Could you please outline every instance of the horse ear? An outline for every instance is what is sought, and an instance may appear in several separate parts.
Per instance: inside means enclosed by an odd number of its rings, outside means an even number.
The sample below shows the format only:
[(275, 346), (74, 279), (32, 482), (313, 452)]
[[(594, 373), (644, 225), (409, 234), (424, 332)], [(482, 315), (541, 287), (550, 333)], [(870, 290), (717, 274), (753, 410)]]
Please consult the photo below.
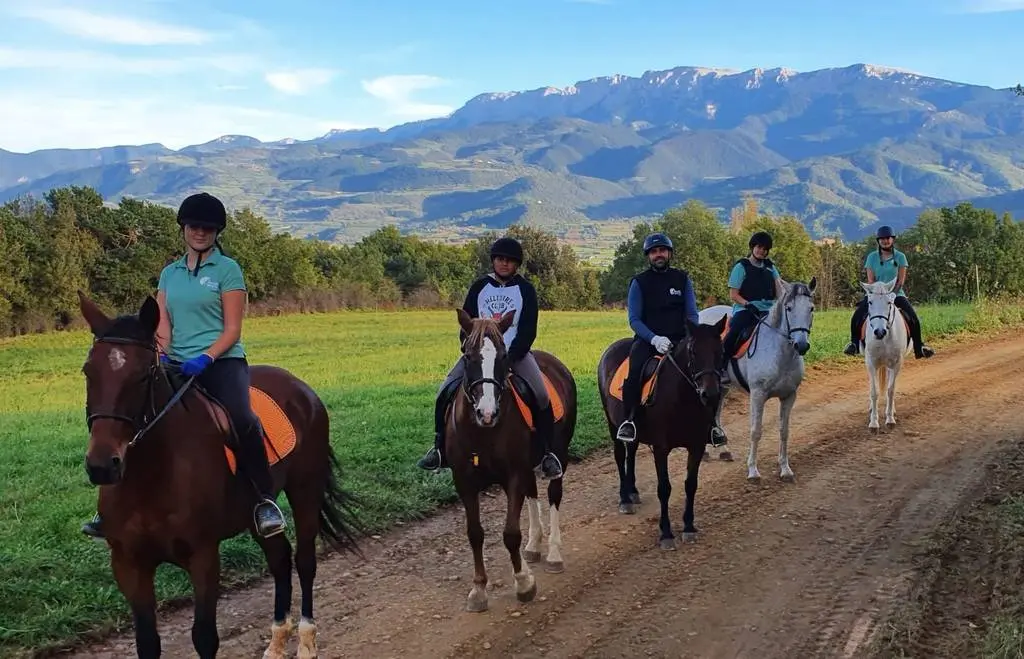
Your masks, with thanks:
[(893, 278), (890, 282), (885, 283), (886, 293), (890, 293), (894, 292), (898, 278)]
[(104, 333), (112, 321), (103, 312), (81, 289), (77, 291), (80, 304), (80, 309), (94, 336), (99, 336)]
[(691, 337), (697, 332), (699, 328), (699, 324), (695, 323), (687, 317), (685, 321), (686, 324), (687, 332)]
[(511, 327), (515, 317), (515, 310), (513, 310), (505, 313), (501, 318), (499, 322), (499, 329), (503, 334)]
[(159, 325), (160, 317), (160, 309), (156, 300), (151, 295), (146, 298), (141, 307), (139, 313), (139, 320), (148, 333), (155, 334)]
[(720, 334), (724, 331), (726, 324), (728, 320), (728, 315), (723, 315), (719, 320), (719, 321), (715, 323), (714, 328), (720, 337)]
[(871, 284), (867, 284), (863, 282), (859, 282), (866, 294), (870, 294), (872, 292), (873, 288)]
[(816, 276), (812, 276), (812, 278), (809, 283), (808, 286), (812, 294), (815, 292), (816, 286)]
[(469, 314), (462, 308), (456, 308), (458, 321), (463, 330), (468, 334), (472, 333), (473, 325), (473, 320)]

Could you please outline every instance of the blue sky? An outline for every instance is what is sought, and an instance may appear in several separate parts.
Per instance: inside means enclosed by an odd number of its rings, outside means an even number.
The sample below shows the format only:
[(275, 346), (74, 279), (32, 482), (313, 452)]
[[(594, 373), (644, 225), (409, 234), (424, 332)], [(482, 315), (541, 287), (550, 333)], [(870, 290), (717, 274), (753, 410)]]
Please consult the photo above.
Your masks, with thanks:
[(434, 0), (300, 0), (247, 2), (179, 0), (0, 0), (0, 148), (16, 151), (58, 147), (74, 148), (159, 142), (175, 149), (228, 134), (247, 134), (265, 140), (316, 137), (333, 128), (387, 126), (448, 113), (478, 93), (570, 85), (576, 81), (616, 73), (631, 75), (683, 65), (744, 69), (783, 66), (803, 71), (862, 62), (898, 67), (954, 80), (1006, 88), (1024, 79), (1021, 37), (1024, 32), (1024, 0), (804, 0), (692, 2), (688, 0)]

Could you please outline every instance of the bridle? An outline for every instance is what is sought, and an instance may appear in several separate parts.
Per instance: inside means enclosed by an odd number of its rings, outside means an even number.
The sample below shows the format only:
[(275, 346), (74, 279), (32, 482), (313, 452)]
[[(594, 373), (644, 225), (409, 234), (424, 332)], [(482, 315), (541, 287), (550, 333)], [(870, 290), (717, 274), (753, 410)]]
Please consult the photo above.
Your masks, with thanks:
[(693, 372), (694, 352), (694, 342), (692, 336), (686, 340), (687, 352), (686, 368), (681, 367), (674, 356), (676, 346), (673, 346), (666, 354), (667, 359), (693, 389), (696, 393), (700, 394), (703, 389), (697, 382), (706, 375), (712, 375), (717, 379), (719, 387), (721, 386), (722, 374), (717, 368), (703, 369)]
[(126, 423), (136, 432), (127, 445), (131, 448), (161, 420), (166, 413), (179, 401), (194, 382), (195, 376), (191, 377), (169, 400), (158, 413), (156, 399), (155, 374), (162, 373), (170, 385), (170, 378), (157, 360), (155, 344), (134, 339), (116, 337), (96, 338), (93, 344), (102, 343), (128, 345), (144, 348), (154, 354), (154, 360), (145, 377), (146, 395), (149, 401), (148, 410), (145, 404), (137, 414), (130, 415), (117, 409), (93, 411), (87, 406), (86, 411), (86, 427), (91, 431), (93, 422), (99, 419), (109, 419)]
[(891, 331), (895, 316), (896, 306), (893, 300), (889, 299), (886, 295), (886, 300), (887, 310), (885, 315), (873, 314), (868, 316), (869, 325), (871, 320), (878, 319), (885, 321), (886, 332)]

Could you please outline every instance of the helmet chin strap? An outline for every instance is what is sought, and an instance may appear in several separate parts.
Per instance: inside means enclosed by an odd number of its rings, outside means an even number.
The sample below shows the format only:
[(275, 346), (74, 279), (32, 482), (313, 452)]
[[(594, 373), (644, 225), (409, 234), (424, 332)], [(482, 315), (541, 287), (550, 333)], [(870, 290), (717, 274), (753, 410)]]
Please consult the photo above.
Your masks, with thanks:
[(204, 256), (214, 248), (217, 246), (217, 241), (219, 238), (219, 231), (218, 231), (212, 243), (207, 247), (202, 249), (198, 249), (189, 244), (188, 247), (197, 254), (196, 266), (192, 272), (193, 276), (198, 276), (198, 272)]

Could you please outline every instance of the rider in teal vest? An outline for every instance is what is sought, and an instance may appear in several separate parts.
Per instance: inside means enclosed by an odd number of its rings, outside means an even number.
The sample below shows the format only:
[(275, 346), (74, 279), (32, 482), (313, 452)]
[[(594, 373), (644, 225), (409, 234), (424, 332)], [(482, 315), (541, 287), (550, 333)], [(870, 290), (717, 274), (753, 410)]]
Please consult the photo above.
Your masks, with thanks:
[[(876, 233), (877, 250), (870, 251), (865, 259), (864, 266), (868, 283), (879, 281), (887, 282), (897, 279), (894, 290), (896, 297), (894, 303), (905, 315), (908, 320), (915, 358), (928, 358), (934, 355), (934, 350), (923, 343), (921, 326), (919, 318), (907, 297), (904, 288), (908, 264), (906, 255), (895, 248), (896, 235), (890, 226), (880, 226)], [(844, 349), (844, 353), (851, 356), (857, 355), (859, 351), (861, 328), (868, 315), (866, 296), (858, 302), (851, 320), (850, 333), (850, 341)]]
[(770, 311), (778, 295), (782, 292), (780, 275), (774, 264), (769, 258), (769, 253), (773, 246), (772, 236), (763, 230), (753, 234), (749, 240), (748, 245), (750, 252), (747, 257), (738, 260), (731, 271), (728, 282), (730, 297), (733, 301), (733, 314), (729, 322), (729, 329), (723, 341), (723, 351), (725, 363), (729, 363), (737, 347), (736, 343), (741, 333), (753, 326)]
[[(275, 501), (272, 478), (264, 445), (262, 428), (251, 407), (249, 367), (241, 340), (241, 327), (246, 299), (246, 287), (240, 265), (224, 254), (217, 239), (226, 226), (226, 211), (221, 201), (205, 192), (186, 197), (179, 209), (177, 217), (187, 249), (185, 255), (164, 268), (159, 279), (157, 298), (161, 311), (161, 319), (156, 336), (162, 364), (177, 366), (185, 377), (195, 377), (198, 384), (226, 408), (239, 440), (239, 472), (251, 480), (256, 490), (256, 501), (253, 514), (256, 533), (265, 538), (282, 533), (287, 524)], [(102, 520), (98, 514), (82, 528), (83, 533), (96, 538), (103, 538)]]

